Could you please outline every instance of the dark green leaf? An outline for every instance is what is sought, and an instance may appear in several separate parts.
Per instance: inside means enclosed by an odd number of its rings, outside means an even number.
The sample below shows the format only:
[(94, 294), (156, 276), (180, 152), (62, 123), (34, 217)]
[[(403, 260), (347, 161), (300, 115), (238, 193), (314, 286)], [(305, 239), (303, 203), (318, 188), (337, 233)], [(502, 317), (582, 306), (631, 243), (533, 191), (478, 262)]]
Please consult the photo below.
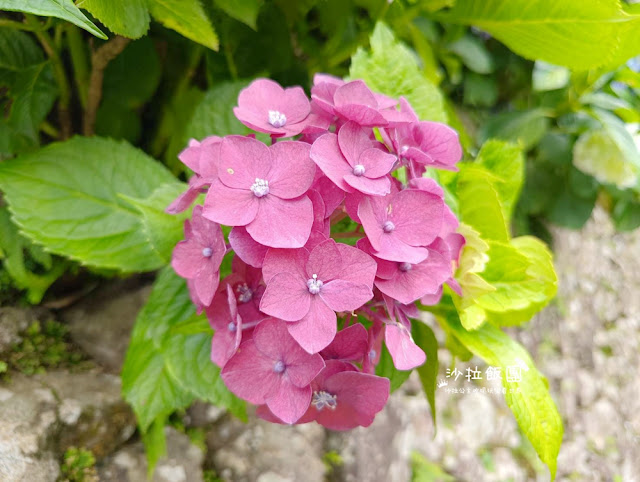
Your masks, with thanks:
[(390, 389), (391, 393), (398, 389), (408, 378), (411, 374), (411, 370), (401, 371), (396, 369), (393, 363), (393, 361), (389, 352), (385, 345), (383, 344), (381, 353), (378, 365), (376, 367), (376, 375), (390, 379)]
[(435, 427), (436, 425), (436, 410), (435, 401), (436, 380), (439, 368), (438, 357), (438, 343), (432, 329), (424, 323), (415, 320), (413, 323), (412, 335), (416, 344), (424, 351), (427, 357), (425, 364), (417, 367), (417, 371), (430, 406), (432, 419)]
[(214, 0), (215, 4), (222, 10), (230, 16), (246, 24), (255, 30), (257, 27), (256, 23), (259, 11), (263, 3), (263, 0)]
[(217, 50), (219, 45), (218, 37), (213, 28), (199, 0), (148, 0), (148, 7), (153, 18), (169, 28), (194, 41), (214, 50)]
[(494, 116), (482, 127), (479, 136), (481, 142), (494, 138), (502, 139), (508, 141), (521, 145), (523, 150), (527, 151), (537, 144), (545, 134), (549, 126), (549, 122), (547, 118), (548, 113), (542, 109), (532, 109), (534, 110), (522, 111), (505, 112)]
[(120, 35), (130, 38), (138, 38), (144, 35), (148, 31), (150, 19), (146, 3), (146, 0), (82, 0), (77, 4), (82, 8), (88, 10), (92, 15), (98, 19), (110, 30), (114, 33)]

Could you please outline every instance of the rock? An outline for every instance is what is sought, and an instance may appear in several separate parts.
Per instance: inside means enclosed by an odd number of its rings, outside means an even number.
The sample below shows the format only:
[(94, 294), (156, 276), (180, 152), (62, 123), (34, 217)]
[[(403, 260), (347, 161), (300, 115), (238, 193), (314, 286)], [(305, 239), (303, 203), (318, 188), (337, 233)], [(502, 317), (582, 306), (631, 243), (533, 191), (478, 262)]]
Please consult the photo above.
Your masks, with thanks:
[(120, 396), (120, 383), (118, 377), (94, 371), (81, 373), (53, 372), (31, 377), (13, 374), (11, 384), (3, 387), (0, 406), (0, 480), (16, 480), (34, 481), (56, 480), (57, 473), (57, 462), (71, 445), (90, 449), (98, 457), (105, 455), (129, 438), (136, 428), (132, 413)]
[(33, 311), (10, 307), (2, 307), (0, 310), (0, 353), (4, 352), (14, 344), (20, 341), (19, 333), (25, 330), (32, 322), (37, 319)]
[[(204, 459), (203, 451), (191, 443), (189, 437), (167, 426), (165, 433), (167, 440), (167, 457), (160, 460), (156, 466), (152, 480), (154, 482), (203, 482), (202, 464)], [(147, 481), (147, 467), (145, 451), (142, 442), (137, 442), (124, 447), (98, 464), (99, 479), (103, 482), (137, 482)]]
[(315, 424), (288, 426), (273, 424), (252, 418), (247, 425), (228, 416), (220, 420), (207, 434), (207, 442), (209, 452), (207, 464), (213, 466), (218, 474), (225, 480), (232, 480), (236, 482), (251, 482), (259, 480), (263, 482), (281, 482), (290, 481), (323, 482), (325, 469), (322, 458), (325, 435), (323, 428)]
[(61, 311), (59, 316), (69, 324), (71, 337), (79, 346), (107, 371), (114, 373), (120, 372), (135, 320), (140, 310), (149, 296), (151, 286), (137, 278), (114, 282), (98, 290), (71, 307)]

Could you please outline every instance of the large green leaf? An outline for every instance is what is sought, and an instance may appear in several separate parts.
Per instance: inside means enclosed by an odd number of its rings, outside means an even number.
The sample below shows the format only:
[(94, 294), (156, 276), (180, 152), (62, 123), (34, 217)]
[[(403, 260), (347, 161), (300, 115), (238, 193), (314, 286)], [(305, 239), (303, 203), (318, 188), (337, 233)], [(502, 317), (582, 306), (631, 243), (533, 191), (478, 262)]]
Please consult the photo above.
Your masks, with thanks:
[(114, 33), (120, 35), (130, 38), (138, 38), (144, 35), (148, 31), (150, 19), (146, 0), (79, 0), (78, 6), (89, 11), (92, 15), (98, 19), (110, 30)]
[[(558, 455), (563, 435), (562, 421), (548, 390), (548, 382), (536, 368), (527, 351), (503, 332), (491, 324), (486, 324), (476, 331), (467, 331), (461, 324), (454, 310), (448, 310), (447, 315), (438, 317), (446, 331), (450, 332), (465, 346), (476, 355), (484, 359), (489, 365), (501, 368), (506, 401), (513, 412), (521, 429), (532, 444), (541, 459), (549, 468), (552, 478), (555, 477)], [(512, 381), (507, 381), (508, 371), (511, 371)]]
[(190, 404), (196, 397), (223, 406), (241, 418), (245, 419), (244, 403), (229, 392), (219, 378), (219, 369), (209, 360), (211, 332), (186, 334), (176, 333), (173, 329), (185, 323), (192, 324), (196, 309), (189, 296), (185, 281), (177, 276), (168, 266), (160, 272), (148, 301), (138, 316), (122, 372), (124, 398), (133, 406), (142, 430), (146, 431), (154, 421)]
[(142, 214), (123, 199), (122, 195), (142, 199), (147, 198), (161, 185), (176, 182), (175, 178), (160, 164), (129, 144), (105, 139), (76, 137), (68, 141), (52, 144), (36, 152), (0, 163), (0, 187), (4, 193), (14, 220), (25, 235), (50, 251), (96, 267), (117, 269), (125, 272), (155, 270), (166, 262), (156, 252), (144, 231)]
[(402, 371), (395, 368), (391, 355), (385, 345), (383, 344), (378, 365), (376, 367), (375, 371), (376, 375), (390, 379), (390, 390), (392, 393), (396, 390), (401, 387), (404, 382), (408, 379), (411, 374), (412, 370), (406, 370)]
[(149, 10), (154, 19), (158, 21), (167, 27), (194, 41), (214, 50), (218, 50), (219, 42), (218, 37), (211, 24), (199, 0), (148, 0), (148, 4)]
[(586, 70), (607, 65), (615, 66), (640, 53), (640, 43), (637, 33), (640, 22), (640, 16), (627, 14), (617, 1), (587, 0), (509, 0), (468, 0), (456, 2), (452, 9), (438, 16), (442, 21), (476, 26), (488, 32), (517, 53), (529, 59), (539, 59), (553, 64), (566, 66), (578, 70)]
[(70, 22), (86, 30), (99, 38), (105, 39), (108, 37), (78, 9), (71, 0), (0, 0), (0, 10), (5, 10), (23, 12), (42, 16), (59, 18)]
[(230, 16), (246, 24), (255, 30), (257, 27), (256, 23), (260, 8), (264, 2), (261, 0), (214, 0), (215, 4), (222, 10)]
[(436, 85), (432, 83), (418, 67), (417, 57), (403, 44), (396, 39), (392, 31), (384, 23), (378, 23), (370, 40), (371, 53), (361, 48), (353, 55), (350, 70), (350, 78), (355, 79), (363, 79), (372, 90), (397, 98), (401, 96), (406, 97), (420, 118), (426, 120), (446, 122), (447, 116), (442, 94)]

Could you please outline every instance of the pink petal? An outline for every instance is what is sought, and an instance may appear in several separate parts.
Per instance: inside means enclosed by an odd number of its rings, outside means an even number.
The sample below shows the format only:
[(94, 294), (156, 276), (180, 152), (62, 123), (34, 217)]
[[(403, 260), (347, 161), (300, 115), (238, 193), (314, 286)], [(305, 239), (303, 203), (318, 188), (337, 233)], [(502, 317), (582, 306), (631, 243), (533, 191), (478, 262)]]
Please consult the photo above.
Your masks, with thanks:
[(345, 198), (345, 194), (344, 191), (334, 184), (329, 178), (322, 176), (314, 182), (314, 187), (322, 196), (325, 206), (325, 213), (324, 217), (327, 218), (337, 209)]
[(280, 386), (281, 375), (274, 372), (274, 361), (264, 356), (255, 346), (253, 340), (249, 340), (242, 343), (236, 353), (225, 365), (221, 372), (221, 376), (229, 390), (239, 397), (253, 404), (260, 404), (265, 403), (266, 397), (272, 395)]
[(425, 246), (431, 243), (441, 230), (443, 220), (444, 202), (439, 196), (422, 191), (407, 189), (394, 195), (391, 204), (391, 218), (396, 226), (394, 233), (397, 237), (408, 244), (415, 246)]
[(289, 273), (307, 281), (307, 276), (305, 267), (309, 254), (306, 249), (274, 249), (272, 248), (268, 250), (264, 260), (262, 269), (264, 281), (268, 283), (273, 276), (282, 273)]
[[(340, 150), (351, 168), (358, 164), (361, 154), (368, 149), (372, 148), (374, 144), (371, 138), (372, 128), (362, 128), (357, 122), (349, 121), (341, 127), (338, 133), (338, 142)], [(372, 177), (378, 177), (387, 173), (377, 176)]]
[(365, 175), (361, 176), (356, 176), (352, 174), (348, 174), (344, 176), (344, 181), (352, 188), (365, 194), (377, 196), (383, 196), (390, 193), (391, 185), (390, 181), (388, 177), (382, 177), (375, 179), (371, 179)]
[(375, 108), (379, 107), (375, 96), (362, 80), (354, 80), (339, 87), (334, 94), (334, 103), (336, 107), (345, 105), (358, 104)]
[(376, 257), (390, 261), (403, 262), (407, 262), (415, 264), (424, 261), (429, 255), (429, 250), (424, 247), (415, 247), (405, 243), (392, 233), (388, 234), (384, 234), (380, 239), (380, 250), (371, 253)]
[(352, 189), (343, 181), (343, 177), (348, 174), (352, 173), (352, 169), (342, 154), (338, 146), (338, 138), (335, 134), (329, 133), (317, 139), (312, 146), (310, 154), (311, 158), (328, 178), (337, 186), (343, 190), (348, 192)]
[(271, 152), (268, 147), (258, 140), (248, 137), (235, 135), (224, 138), (221, 147), (218, 173), (220, 181), (228, 187), (246, 190), (250, 189), (256, 179), (269, 180), (268, 174), (272, 166)]
[(369, 300), (373, 298), (373, 293), (370, 287), (366, 285), (338, 279), (325, 283), (322, 287), (319, 295), (333, 311), (352, 311), (360, 307)]
[[(294, 350), (286, 353), (284, 360), (286, 367), (286, 372), (292, 384), (299, 387), (303, 387), (308, 386), (317, 375), (322, 371), (325, 366), (323, 359), (319, 354), (310, 355), (298, 346), (298, 350)], [(290, 336), (287, 332), (287, 336)]]
[(384, 126), (388, 125), (388, 121), (374, 108), (358, 104), (347, 104), (335, 108), (336, 114), (344, 118), (357, 123), (363, 126), (373, 127), (378, 126)]
[(229, 234), (229, 243), (236, 254), (247, 264), (256, 268), (261, 268), (267, 251), (269, 248), (260, 244), (253, 240), (244, 227), (234, 227)]
[(358, 205), (358, 215), (369, 240), (374, 250), (380, 250), (381, 246), (381, 238), (387, 234), (383, 230), (383, 226), (387, 219), (387, 207), (390, 201), (388, 197), (383, 198), (379, 197), (366, 197), (362, 197)]
[(308, 291), (305, 279), (286, 272), (282, 272), (274, 276), (268, 281), (267, 286), (260, 303), (260, 310), (267, 314), (281, 319), (287, 321), (296, 321), (302, 319), (310, 311), (311, 295)]
[(308, 313), (299, 321), (295, 323), (291, 323), (287, 325), (290, 334), (300, 345), (305, 350), (309, 353), (317, 353), (329, 345), (335, 336), (337, 331), (336, 320), (336, 315), (317, 295), (311, 298), (311, 305)]
[(305, 267), (307, 276), (311, 277), (315, 274), (317, 278), (325, 283), (337, 277), (340, 273), (342, 269), (342, 258), (336, 242), (332, 239), (327, 239), (319, 244), (311, 251)]
[(254, 220), (247, 225), (247, 231), (256, 242), (267, 246), (277, 248), (299, 248), (304, 246), (308, 239), (313, 223), (313, 206), (308, 197), (304, 196), (298, 199), (284, 200), (268, 195), (260, 199), (258, 212)]
[(361, 360), (366, 354), (368, 346), (368, 335), (367, 331), (361, 323), (356, 323), (338, 332), (330, 345), (321, 352), (322, 358), (329, 359), (355, 361)]
[(202, 247), (193, 240), (189, 241), (183, 240), (178, 243), (175, 247), (172, 254), (172, 266), (178, 275), (187, 279), (194, 278), (200, 270), (203, 262), (205, 258), (202, 253)]
[(414, 127), (414, 135), (419, 144), (422, 151), (426, 153), (438, 163), (447, 166), (452, 166), (462, 158), (462, 148), (455, 130), (444, 124), (433, 122), (423, 121)]
[(385, 331), (385, 341), (390, 354), (397, 370), (410, 370), (423, 364), (426, 360), (426, 355), (413, 341), (408, 330), (401, 325), (387, 324)]
[(266, 404), (273, 414), (279, 418), (284, 422), (288, 424), (293, 424), (304, 415), (310, 405), (311, 397), (311, 387), (307, 386), (303, 388), (296, 387), (295, 385), (288, 383), (282, 383), (280, 389), (272, 396), (266, 399)]
[(376, 274), (376, 263), (374, 259), (362, 250), (342, 243), (337, 243), (338, 249), (342, 258), (342, 271), (339, 278), (343, 280), (366, 285), (371, 287)]
[(213, 266), (205, 266), (193, 279), (195, 290), (198, 297), (205, 306), (210, 304), (219, 285), (219, 279), (220, 275), (219, 271), (213, 269)]
[(254, 220), (258, 212), (259, 200), (250, 190), (237, 189), (227, 187), (218, 180), (215, 180), (212, 184), (210, 189), (206, 196), (203, 215), (208, 219), (217, 223), (232, 226), (243, 226)]
[(268, 176), (270, 194), (283, 199), (291, 199), (305, 194), (310, 187), (313, 181), (315, 173), (315, 166), (309, 157), (311, 146), (302, 142), (286, 141), (275, 143), (270, 148), (273, 159), (273, 163)]
[(369, 178), (378, 178), (387, 175), (393, 168), (397, 161), (396, 156), (377, 148), (370, 148), (361, 152), (357, 162), (365, 167), (365, 176)]

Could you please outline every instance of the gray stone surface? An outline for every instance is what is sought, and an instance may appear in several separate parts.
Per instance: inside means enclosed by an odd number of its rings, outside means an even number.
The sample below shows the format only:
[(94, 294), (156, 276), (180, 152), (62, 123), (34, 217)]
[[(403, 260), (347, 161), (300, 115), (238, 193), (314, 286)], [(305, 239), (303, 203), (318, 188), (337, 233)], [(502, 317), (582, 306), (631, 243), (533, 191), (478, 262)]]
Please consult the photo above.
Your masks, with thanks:
[(148, 298), (152, 286), (136, 278), (114, 282), (88, 295), (78, 303), (60, 312), (61, 318), (69, 324), (70, 334), (74, 341), (99, 364), (107, 370), (113, 373), (119, 373), (122, 365), (134, 323), (138, 313)]
[(33, 311), (10, 307), (0, 307), (0, 353), (4, 352), (14, 344), (20, 341), (19, 333), (25, 330), (36, 318)]
[[(191, 443), (188, 437), (172, 428), (166, 427), (165, 431), (167, 442), (167, 457), (158, 462), (151, 482), (203, 482), (202, 464), (204, 457), (203, 451)], [(136, 442), (122, 448), (98, 464), (98, 471), (100, 482), (142, 482), (147, 481), (147, 465), (143, 442)]]
[(77, 446), (91, 449), (98, 457), (107, 454), (128, 439), (135, 430), (135, 422), (129, 409), (120, 397), (120, 382), (117, 377), (93, 371), (81, 373), (52, 372), (31, 377), (13, 374), (11, 383), (0, 386), (0, 480), (39, 482), (56, 479), (58, 472), (57, 461), (68, 447)]

